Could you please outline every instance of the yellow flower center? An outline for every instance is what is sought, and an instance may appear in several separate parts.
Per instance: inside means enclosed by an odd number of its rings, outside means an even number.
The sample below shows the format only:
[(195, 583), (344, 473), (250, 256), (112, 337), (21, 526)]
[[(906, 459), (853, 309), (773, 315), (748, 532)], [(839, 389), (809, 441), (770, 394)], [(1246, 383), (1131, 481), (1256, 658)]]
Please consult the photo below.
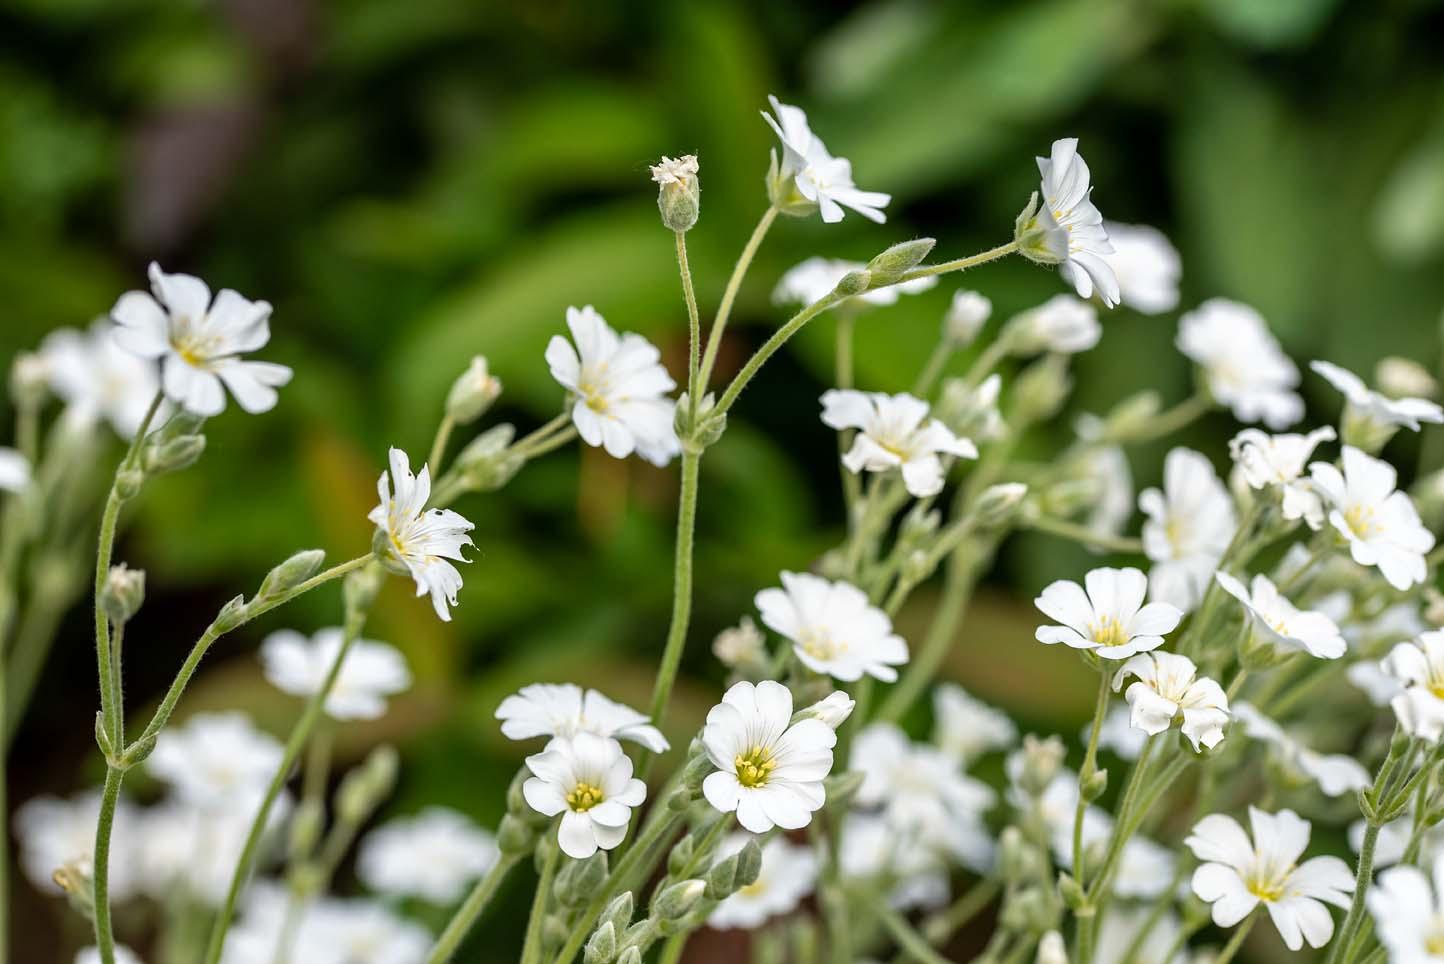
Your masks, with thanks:
[(1276, 902), (1285, 896), (1287, 889), (1287, 883), (1294, 869), (1292, 865), (1281, 870), (1271, 866), (1259, 866), (1245, 877), (1245, 884), (1249, 892), (1264, 902)]
[(807, 629), (801, 635), (798, 644), (803, 651), (815, 659), (827, 661), (834, 659), (847, 650), (846, 643), (835, 639), (827, 629)]
[(1120, 621), (1117, 617), (1108, 617), (1094, 623), (1090, 628), (1092, 640), (1100, 646), (1117, 646), (1126, 643), (1129, 637)]
[(1356, 505), (1348, 509), (1344, 514), (1345, 521), (1351, 531), (1361, 539), (1366, 539), (1380, 531), (1380, 527), (1376, 524), (1374, 511), (1371, 507)]
[(734, 760), (734, 766), (739, 783), (746, 788), (756, 788), (766, 785), (771, 773), (777, 765), (770, 748), (755, 746), (745, 753), (737, 755)]
[(1436, 920), (1433, 926), (1425, 938), (1424, 945), (1426, 952), (1432, 957), (1444, 956), (1444, 921)]
[(565, 797), (566, 802), (572, 811), (580, 813), (585, 813), (604, 800), (602, 788), (581, 781)]

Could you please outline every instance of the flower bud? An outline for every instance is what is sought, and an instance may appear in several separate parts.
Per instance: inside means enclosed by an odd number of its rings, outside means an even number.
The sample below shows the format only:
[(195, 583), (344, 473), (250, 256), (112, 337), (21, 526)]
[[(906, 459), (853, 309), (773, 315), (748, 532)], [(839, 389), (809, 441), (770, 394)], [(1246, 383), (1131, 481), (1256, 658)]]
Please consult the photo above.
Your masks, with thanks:
[(468, 443), (455, 458), (453, 471), (460, 475), (469, 491), (489, 492), (499, 489), (508, 483), (525, 463), (525, 458), (509, 450), (515, 435), (515, 428), (508, 422), (487, 430)]
[(765, 638), (750, 616), (744, 616), (738, 625), (724, 630), (716, 636), (712, 645), (712, 652), (725, 666), (744, 672), (761, 668), (766, 664)]
[(625, 929), (630, 923), (634, 914), (634, 899), (632, 891), (626, 891), (612, 900), (604, 910), (601, 921), (612, 924), (615, 930), (619, 932)]
[(1152, 390), (1145, 390), (1122, 400), (1105, 416), (1101, 435), (1103, 440), (1115, 442), (1130, 442), (1150, 427), (1161, 409), (1161, 398)]
[(671, 885), (662, 891), (651, 904), (652, 914), (663, 920), (676, 920), (683, 917), (694, 908), (703, 897), (708, 886), (705, 881), (693, 878)]
[(842, 278), (834, 288), (834, 294), (845, 297), (868, 291), (872, 283), (870, 274), (866, 269), (851, 271)]
[(726, 429), (727, 421), (725, 414), (715, 414), (716, 399), (712, 393), (707, 393), (700, 402), (695, 417), (692, 413), (688, 394), (683, 392), (674, 407), (674, 431), (686, 452), (698, 454), (718, 441)]
[(118, 765), (122, 770), (128, 770), (142, 763), (153, 753), (158, 741), (158, 734), (140, 737), (128, 747), (122, 755)]
[(396, 749), (384, 744), (372, 751), (362, 765), (348, 772), (342, 780), (336, 795), (336, 806), (339, 817), (348, 823), (357, 824), (364, 822), (391, 792), (394, 787), (398, 763)]
[(1054, 265), (1061, 263), (1066, 259), (1069, 249), (1068, 232), (1059, 225), (1045, 204), (1040, 206), (1038, 192), (1033, 192), (1028, 203), (1015, 220), (1015, 231), (1014, 238), (1020, 254), (1036, 263)]
[(345, 575), (343, 582), (343, 609), (347, 619), (357, 618), (371, 606), (380, 590), (383, 578), (381, 569), (373, 565), (365, 565)]
[(1059, 909), (1055, 898), (1040, 887), (1032, 886), (1021, 890), (1005, 902), (1000, 921), (1010, 930), (1041, 932), (1056, 926), (1059, 915)]
[(762, 864), (762, 847), (755, 837), (747, 841), (737, 855), (736, 885), (739, 889), (753, 885), (759, 877)]
[(288, 837), (288, 854), (292, 864), (304, 861), (314, 850), (320, 838), (324, 819), (323, 807), (318, 800), (303, 800), (297, 807), (292, 817)]
[(952, 378), (944, 380), (938, 404), (934, 407), (934, 414), (955, 434), (975, 440), (985, 441), (1002, 437), (1007, 429), (997, 406), (1002, 386), (1001, 376), (994, 372), (975, 388), (962, 378)]
[(721, 901), (730, 896), (737, 888), (736, 878), (738, 869), (738, 856), (734, 854), (715, 864), (707, 874), (705, 894), (708, 900)]
[(583, 964), (609, 964), (616, 958), (617, 944), (617, 930), (611, 921), (604, 921), (595, 930), (585, 946), (583, 953)]
[(504, 855), (516, 856), (530, 852), (535, 844), (536, 832), (528, 822), (514, 814), (509, 813), (504, 815), (499, 825), (496, 839), (499, 851)]
[(1375, 370), (1375, 381), (1382, 393), (1392, 398), (1433, 398), (1438, 394), (1439, 386), (1428, 370), (1417, 362), (1410, 359), (1390, 356), (1380, 360)]
[(1098, 799), (1105, 792), (1108, 782), (1108, 771), (1104, 769), (1098, 769), (1088, 774), (1081, 782), (1080, 791), (1084, 801), (1090, 803)]
[(1046, 931), (1038, 945), (1036, 959), (1036, 964), (1070, 964), (1065, 944), (1061, 934), (1057, 929)]
[(895, 283), (901, 279), (904, 274), (914, 268), (923, 261), (936, 245), (936, 238), (920, 238), (894, 245), (877, 255), (867, 264), (866, 269), (871, 276), (870, 287), (882, 287)]
[(211, 625), (213, 632), (217, 635), (221, 635), (231, 631), (245, 621), (247, 610), (246, 600), (243, 595), (236, 595), (223, 606)]
[(658, 206), (663, 224), (674, 232), (685, 232), (691, 229), (698, 219), (700, 199), (699, 166), (696, 155), (686, 155), (673, 159), (664, 155), (659, 164), (650, 167), (653, 181), (659, 185)]
[(448, 393), (445, 407), (446, 415), (457, 425), (469, 424), (481, 416), (496, 400), (502, 392), (502, 382), (489, 372), (487, 360), (484, 356), (478, 355), (473, 357), (469, 366), (453, 383)]
[(1020, 751), (1022, 763), (1019, 784), (1033, 796), (1041, 795), (1059, 772), (1067, 751), (1060, 738), (1055, 735), (1043, 740), (1032, 734), (1027, 734)]
[(129, 500), (138, 494), (143, 484), (145, 477), (145, 473), (139, 469), (129, 468), (123, 468), (117, 472), (114, 482), (114, 490), (120, 499)]
[(624, 949), (617, 959), (616, 964), (642, 964), (643, 961), (641, 949), (634, 945)]
[(50, 367), (43, 356), (35, 352), (21, 352), (14, 357), (10, 372), (10, 387), (11, 397), (17, 409), (36, 409), (43, 405), (48, 395)]
[(850, 715), (857, 704), (845, 691), (835, 691), (824, 699), (812, 704), (795, 714), (791, 720), (794, 724), (806, 719), (819, 719), (835, 731)]
[(109, 728), (106, 726), (104, 714), (98, 711), (95, 715), (95, 724), (94, 731), (97, 744), (108, 764), (116, 759), (114, 746)]
[(145, 571), (132, 569), (121, 563), (111, 567), (103, 585), (100, 598), (101, 606), (112, 624), (119, 626), (127, 623), (142, 606), (145, 594)]
[(206, 445), (205, 435), (187, 434), (166, 439), (162, 438), (151, 441), (145, 447), (141, 461), (146, 473), (152, 475), (159, 475), (183, 470), (194, 464), (204, 452)]
[(1028, 493), (1028, 487), (1022, 483), (1013, 482), (996, 484), (983, 491), (979, 496), (974, 511), (979, 526), (997, 527), (1010, 521)]
[(257, 594), (257, 599), (270, 599), (290, 591), (312, 577), (319, 569), (325, 558), (325, 550), (314, 549), (298, 552), (272, 569), (264, 579)]
[(579, 903), (583, 903), (599, 891), (609, 872), (609, 859), (606, 851), (599, 850), (591, 857), (583, 861), (569, 861), (579, 868), (576, 873), (575, 880)]
[(1002, 880), (1009, 883), (1015, 883), (1030, 879), (1038, 874), (1042, 867), (1042, 858), (1036, 847), (1029, 843), (1019, 827), (1010, 825), (1004, 829), (999, 838), (998, 857), (998, 871)]
[(1060, 409), (1071, 389), (1071, 382), (1067, 373), (1067, 361), (1064, 355), (1051, 354), (1025, 368), (1015, 381), (1016, 417), (1019, 424), (1034, 424), (1052, 418)]
[(668, 874), (679, 875), (691, 863), (695, 850), (695, 840), (690, 834), (681, 839), (669, 852), (667, 860)]
[(985, 296), (969, 289), (959, 289), (953, 296), (942, 323), (942, 337), (950, 342), (957, 348), (963, 348), (971, 344), (991, 316), (992, 302)]
[(682, 786), (693, 791), (700, 788), (704, 779), (716, 769), (711, 760), (705, 752), (690, 758), (684, 769), (682, 780)]
[(1096, 345), (1101, 336), (1101, 329), (1094, 306), (1071, 295), (1064, 294), (1054, 296), (1042, 304), (1010, 319), (1004, 334), (1010, 340), (1017, 354), (1031, 354), (1045, 351), (1066, 354), (1076, 354), (1090, 349)]

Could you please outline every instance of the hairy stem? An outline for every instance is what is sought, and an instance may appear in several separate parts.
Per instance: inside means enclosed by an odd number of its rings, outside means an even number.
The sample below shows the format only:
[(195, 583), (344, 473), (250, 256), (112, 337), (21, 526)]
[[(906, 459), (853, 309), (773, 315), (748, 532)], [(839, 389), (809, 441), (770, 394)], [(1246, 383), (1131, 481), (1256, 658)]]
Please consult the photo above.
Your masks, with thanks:
[(483, 878), (478, 881), (446, 926), (426, 959), (427, 964), (444, 964), (451, 959), (469, 931), (493, 898), (501, 883), (520, 860), (520, 854), (502, 854)]
[(673, 605), (669, 628), (650, 703), (650, 715), (653, 725), (661, 726), (684, 649), (692, 604), (693, 554), (701, 452), (684, 451), (682, 458), (677, 530), (675, 549)]

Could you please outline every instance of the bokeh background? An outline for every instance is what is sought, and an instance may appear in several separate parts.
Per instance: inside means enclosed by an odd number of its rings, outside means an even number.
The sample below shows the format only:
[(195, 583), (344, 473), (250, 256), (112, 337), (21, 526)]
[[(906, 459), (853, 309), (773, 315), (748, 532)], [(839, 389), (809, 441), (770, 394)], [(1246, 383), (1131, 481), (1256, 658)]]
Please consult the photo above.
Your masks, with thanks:
[[(1068, 0), (830, 3), (491, 3), (451, 0), (0, 0), (0, 360), (33, 346), (54, 326), (86, 326), (158, 261), (276, 305), (269, 357), (297, 369), (275, 412), (252, 418), (233, 408), (207, 426), (210, 446), (198, 467), (154, 484), (135, 511), (118, 556), (149, 572), (149, 601), (128, 635), (128, 702), (152, 704), (215, 609), (293, 550), (320, 545), (337, 560), (366, 549), (368, 511), (388, 444), (424, 451), (448, 384), (472, 353), (485, 353), (507, 389), (492, 417), (529, 429), (554, 415), (561, 398), (540, 357), (569, 304), (595, 304), (617, 328), (647, 333), (683, 369), (686, 331), (669, 234), (659, 225), (646, 167), (663, 153), (701, 156), (702, 217), (688, 241), (705, 315), (761, 209), (770, 132), (758, 115), (770, 91), (805, 107), (834, 152), (852, 158), (860, 185), (894, 194), (888, 225), (783, 220), (765, 244), (740, 299), (720, 368), (729, 372), (783, 315), (768, 295), (783, 269), (814, 253), (865, 259), (891, 243), (925, 233), (951, 258), (1004, 241), (1037, 179), (1033, 160), (1056, 136), (1080, 136), (1106, 217), (1160, 226), (1183, 253), (1183, 308), (1216, 294), (1256, 304), (1296, 359), (1326, 356), (1365, 373), (1386, 353), (1435, 364), (1444, 276), (1444, 9), (1432, 0)], [(343, 730), (342, 760), (385, 738), (403, 752), (403, 778), (388, 813), (444, 801), (493, 826), (525, 747), (503, 741), (489, 716), (503, 695), (534, 679), (579, 679), (643, 706), (667, 626), (676, 474), (573, 447), (529, 467), (503, 492), (464, 500), (478, 543), (454, 623), (444, 624), (395, 580), (367, 633), (403, 648), (419, 681), (382, 722)], [(783, 568), (805, 568), (841, 531), (834, 442), (816, 416), (830, 366), (831, 321), (809, 329), (750, 388), (704, 468), (694, 627), (669, 729), (680, 744), (713, 700), (722, 675), (707, 646)], [(1091, 684), (1070, 659), (1031, 643), (1031, 595), (1051, 577), (1076, 574), (1096, 559), (1045, 537), (1016, 537), (1004, 549), (961, 633), (946, 673), (1036, 728), (1074, 734), (1088, 712)], [(87, 614), (68, 615), (9, 760), (11, 806), (42, 792), (66, 793), (100, 779), (91, 728), (96, 688)], [(1176, 317), (1110, 314), (1101, 346), (1078, 360), (1071, 412), (1096, 411), (1145, 386), (1176, 402), (1191, 392), (1188, 367), (1172, 347)], [(254, 649), (272, 628), (315, 629), (338, 619), (337, 593), (320, 592), (226, 639), (209, 658), (181, 711), (240, 706), (283, 734), (300, 708), (262, 682)], [(857, 359), (862, 387), (903, 390), (930, 349), (954, 282), (862, 318)], [(58, 961), (85, 933), (64, 907), (17, 880), (12, 897), (17, 961)], [(967, 276), (1006, 315), (1063, 290), (1057, 278), (1018, 259)], [(506, 896), (518, 913), (493, 913), (465, 960), (507, 961), (527, 900), (520, 882)], [(1189, 430), (1192, 443), (1219, 457), (1234, 425), (1220, 414)], [(1316, 417), (1336, 415), (1333, 392), (1310, 376), (1303, 387)], [(1156, 482), (1163, 447), (1133, 453), (1139, 484)], [(899, 620), (906, 636), (925, 624), (931, 598), (923, 592)], [(1064, 417), (1027, 446), (1041, 459), (1070, 430)]]

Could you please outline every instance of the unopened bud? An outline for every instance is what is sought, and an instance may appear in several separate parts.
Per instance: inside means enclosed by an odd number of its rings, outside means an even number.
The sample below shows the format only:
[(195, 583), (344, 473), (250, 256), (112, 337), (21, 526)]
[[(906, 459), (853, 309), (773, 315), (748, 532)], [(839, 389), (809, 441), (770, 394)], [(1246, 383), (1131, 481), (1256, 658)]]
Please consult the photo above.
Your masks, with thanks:
[(738, 625), (724, 630), (715, 637), (711, 652), (726, 666), (743, 672), (762, 667), (766, 662), (765, 638), (750, 616), (744, 616)]
[(694, 417), (687, 392), (683, 392), (674, 407), (673, 428), (685, 452), (696, 454), (716, 443), (725, 431), (727, 423), (726, 415), (715, 413), (716, 399), (712, 393), (708, 393), (701, 399)]
[(151, 475), (158, 475), (179, 471), (188, 468), (198, 460), (206, 448), (206, 439), (204, 435), (182, 435), (172, 438), (160, 440), (147, 444), (142, 459), (144, 470)]
[(145, 473), (137, 468), (120, 469), (115, 476), (114, 487), (116, 494), (122, 499), (127, 500), (132, 498), (138, 494), (145, 480)]
[(748, 840), (737, 854), (736, 887), (741, 888), (753, 885), (759, 879), (762, 863), (762, 848), (756, 837)]
[(682, 785), (686, 788), (694, 790), (700, 787), (707, 776), (711, 774), (716, 768), (709, 757), (704, 753), (690, 759), (685, 767), (682, 778)]
[(1060, 294), (1012, 319), (1008, 325), (1007, 334), (1019, 354), (1046, 352), (1073, 354), (1088, 350), (1095, 346), (1102, 334), (1095, 306), (1069, 294)]
[(1041, 795), (1059, 772), (1067, 751), (1060, 738), (1054, 735), (1042, 740), (1031, 733), (1024, 737), (1020, 752), (1022, 764), (1019, 782), (1027, 792), (1034, 796)]
[(1087, 898), (1083, 889), (1076, 879), (1067, 873), (1060, 872), (1058, 878), (1058, 886), (1059, 894), (1067, 907), (1075, 912), (1087, 904)]
[(504, 855), (517, 856), (530, 852), (535, 844), (536, 832), (528, 822), (513, 814), (509, 813), (504, 815), (499, 825), (496, 839), (499, 851)]
[(1439, 386), (1428, 370), (1417, 362), (1406, 358), (1391, 356), (1380, 360), (1375, 370), (1375, 379), (1380, 391), (1384, 394), (1395, 399), (1412, 397), (1423, 398), (1433, 398), (1438, 394)]
[(1161, 399), (1155, 391), (1147, 390), (1130, 396), (1119, 403), (1104, 417), (1101, 435), (1103, 440), (1116, 442), (1131, 441), (1142, 432), (1150, 428), (1161, 407)]
[(974, 511), (979, 525), (990, 527), (997, 527), (1010, 521), (1028, 493), (1028, 488), (1025, 484), (1013, 482), (996, 484), (983, 491), (979, 497)]
[(1096, 800), (1105, 792), (1108, 782), (1108, 770), (1100, 769), (1088, 774), (1081, 782), (1080, 791), (1084, 801), (1090, 803)]
[(268, 599), (290, 591), (303, 583), (316, 573), (325, 559), (325, 551), (320, 549), (300, 551), (272, 569), (264, 579), (257, 594), (257, 598)]
[(525, 458), (511, 451), (510, 447), (515, 436), (515, 428), (509, 422), (495, 426), (480, 434), (463, 448), (454, 461), (454, 471), (461, 476), (469, 490), (482, 492), (495, 491), (508, 483), (525, 463)]
[(487, 360), (484, 356), (476, 355), (468, 367), (453, 383), (448, 393), (445, 406), (446, 415), (457, 425), (469, 424), (481, 416), (496, 400), (502, 392), (502, 382), (489, 372)]
[(349, 573), (343, 580), (343, 608), (348, 620), (357, 618), (368, 610), (379, 592), (383, 581), (383, 575), (380, 569), (372, 565), (365, 565)]
[(900, 243), (892, 246), (876, 256), (867, 264), (866, 269), (871, 274), (870, 287), (881, 287), (895, 283), (900, 280), (905, 273), (913, 269), (925, 259), (935, 246), (936, 240), (932, 238), (922, 238)]
[(737, 855), (733, 854), (716, 863), (707, 874), (705, 895), (709, 900), (720, 901), (725, 899), (735, 892), (738, 886), (736, 880), (738, 865)]
[(43, 405), (47, 397), (50, 373), (50, 366), (41, 354), (33, 352), (21, 352), (15, 356), (10, 369), (10, 393), (17, 409), (35, 409)]
[(871, 275), (866, 269), (850, 271), (835, 286), (834, 293), (842, 297), (850, 296), (867, 291), (871, 285)]
[(934, 410), (937, 417), (955, 434), (971, 439), (985, 441), (998, 438), (1005, 434), (1006, 426), (998, 407), (1002, 384), (1001, 376), (995, 372), (987, 377), (975, 388), (964, 378), (952, 378), (944, 380), (939, 401)]
[(387, 744), (374, 749), (362, 765), (348, 772), (342, 780), (336, 795), (336, 808), (341, 819), (353, 824), (359, 824), (365, 821), (391, 792), (394, 786), (398, 764), (396, 751)]
[(1017, 421), (1022, 424), (1032, 424), (1045, 421), (1057, 414), (1071, 389), (1071, 384), (1067, 371), (1067, 359), (1064, 355), (1051, 354), (1025, 368), (1017, 378), (1014, 391)]
[(243, 595), (238, 595), (226, 602), (210, 626), (216, 635), (221, 635), (231, 631), (244, 622), (247, 614), (247, 608), (246, 601)]
[(663, 156), (660, 163), (651, 167), (652, 180), (659, 185), (658, 206), (663, 223), (669, 229), (675, 232), (686, 232), (694, 226), (699, 217), (700, 197), (699, 168), (698, 159), (693, 155), (685, 155), (675, 159)]
[(616, 964), (642, 964), (643, 960), (641, 949), (634, 945), (628, 947), (623, 950), (616, 960)]
[(856, 706), (855, 702), (845, 691), (835, 691), (824, 699), (808, 706), (792, 716), (792, 724), (808, 719), (819, 719), (835, 731), (850, 715)]
[(671, 885), (662, 891), (653, 902), (651, 908), (654, 915), (664, 920), (676, 920), (683, 917), (694, 908), (703, 897), (707, 888), (706, 881), (694, 878)]
[(634, 914), (634, 897), (632, 891), (626, 891), (612, 900), (604, 910), (601, 921), (612, 924), (615, 930), (619, 932), (625, 929), (630, 923)]
[(615, 959), (617, 950), (617, 930), (611, 921), (604, 921), (595, 930), (585, 946), (583, 953), (583, 964), (609, 964)]
[(113, 624), (119, 626), (129, 621), (142, 606), (145, 595), (145, 574), (143, 570), (131, 569), (123, 563), (111, 567), (104, 582), (100, 599), (102, 609)]
[(942, 336), (958, 348), (966, 347), (973, 342), (991, 315), (993, 303), (985, 296), (969, 289), (960, 289), (954, 294), (943, 320)]
[(668, 873), (679, 875), (690, 863), (696, 850), (693, 836), (689, 835), (682, 838), (671, 850), (668, 855), (667, 862)]
[(1057, 900), (1040, 887), (1027, 887), (1006, 902), (1000, 919), (1009, 930), (1041, 932), (1057, 925), (1059, 914)]
[(546, 951), (550, 952), (562, 946), (570, 935), (570, 927), (566, 918), (557, 913), (549, 913), (543, 918), (541, 936), (543, 947)]

